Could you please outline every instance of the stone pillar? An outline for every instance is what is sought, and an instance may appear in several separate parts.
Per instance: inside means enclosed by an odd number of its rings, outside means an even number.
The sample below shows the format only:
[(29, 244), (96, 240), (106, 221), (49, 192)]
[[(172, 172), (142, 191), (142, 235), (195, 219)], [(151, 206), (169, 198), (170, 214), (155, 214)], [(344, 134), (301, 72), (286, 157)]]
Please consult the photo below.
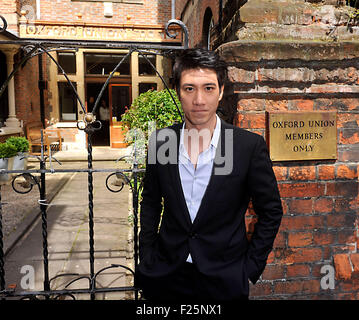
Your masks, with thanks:
[[(15, 96), (15, 92), (14, 77), (12, 77), (8, 85), (8, 96), (9, 112), (7, 120), (5, 122), (5, 126), (8, 127), (15, 128), (19, 128), (20, 126), (20, 122), (16, 117)], [(5, 55), (6, 53), (7, 71), (7, 75), (9, 76), (13, 70), (14, 60), (14, 54), (16, 53), (16, 49), (10, 49), (8, 50), (4, 50)]]

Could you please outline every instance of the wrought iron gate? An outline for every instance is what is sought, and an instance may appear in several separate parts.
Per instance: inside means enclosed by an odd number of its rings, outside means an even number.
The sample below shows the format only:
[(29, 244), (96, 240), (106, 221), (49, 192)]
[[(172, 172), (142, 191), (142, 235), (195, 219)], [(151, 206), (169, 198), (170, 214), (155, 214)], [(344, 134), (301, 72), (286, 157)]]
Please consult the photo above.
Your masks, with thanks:
[[(44, 149), (44, 141), (43, 131), (41, 135), (41, 156), (37, 156), (40, 165), (39, 169), (29, 170), (8, 170), (0, 169), (0, 174), (18, 174), (13, 178), (12, 185), (15, 192), (22, 193), (29, 193), (36, 184), (39, 191), (39, 201), (41, 213), (42, 231), (42, 256), (44, 276), (43, 291), (24, 291), (18, 292), (14, 289), (6, 289), (5, 279), (1, 189), (0, 184), (0, 300), (15, 297), (25, 299), (56, 299), (64, 296), (68, 296), (74, 299), (76, 294), (90, 294), (91, 300), (95, 299), (96, 293), (128, 291), (133, 291), (137, 301), (139, 289), (134, 286), (126, 287), (96, 288), (96, 277), (102, 272), (111, 268), (123, 268), (129, 271), (134, 275), (134, 271), (125, 265), (115, 264), (96, 271), (94, 261), (94, 214), (93, 191), (93, 174), (97, 172), (108, 172), (109, 175), (106, 180), (106, 188), (112, 192), (118, 192), (122, 190), (124, 183), (119, 190), (112, 190), (108, 183), (110, 177), (115, 175), (122, 178), (130, 187), (132, 193), (134, 246), (134, 268), (136, 269), (138, 262), (138, 206), (140, 181), (139, 174), (145, 170), (139, 168), (135, 151), (131, 169), (93, 169), (92, 137), (101, 127), (101, 122), (94, 116), (102, 96), (111, 79), (122, 63), (134, 52), (138, 52), (151, 66), (164, 83), (178, 109), (176, 102), (162, 76), (146, 56), (147, 53), (156, 54), (172, 57), (176, 51), (188, 48), (188, 29), (181, 21), (172, 19), (168, 21), (165, 28), (166, 34), (171, 38), (176, 38), (178, 34), (170, 34), (169, 26), (175, 25), (180, 26), (183, 36), (182, 45), (154, 44), (139, 43), (134, 42), (94, 41), (44, 40), (39, 39), (24, 40), (0, 41), (0, 44), (20, 44), (25, 52), (22, 59), (15, 67), (0, 89), (0, 98), (4, 92), (10, 80), (26, 61), (36, 56), (46, 54), (59, 68), (71, 87), (80, 105), (84, 115), (82, 120), (77, 122), (77, 127), (86, 133), (88, 140), (88, 155), (87, 159), (88, 169), (48, 169), (45, 161), (57, 161), (50, 152), (49, 156), (45, 156)], [(90, 268), (89, 275), (81, 278), (87, 278), (89, 282), (88, 288), (77, 289), (52, 290), (50, 284), (54, 278), (50, 279), (49, 272), (47, 221), (46, 182), (46, 175), (50, 173), (75, 173), (84, 171), (88, 176), (88, 204), (89, 214), (88, 218), (89, 232), (89, 258)], [(95, 102), (93, 110), (86, 112), (84, 105), (71, 81), (62, 67), (52, 56), (49, 52), (67, 50), (75, 50), (79, 48), (124, 49), (128, 49), (128, 53), (120, 60), (105, 82)], [(18, 190), (15, 185), (15, 180), (20, 177), (24, 178), (30, 183), (27, 190)], [(6, 31), (7, 23), (4, 17), (0, 16), (2, 23), (0, 27), (0, 33)], [(33, 175), (40, 174), (40, 180)], [(63, 276), (67, 274), (59, 274), (55, 277)]]

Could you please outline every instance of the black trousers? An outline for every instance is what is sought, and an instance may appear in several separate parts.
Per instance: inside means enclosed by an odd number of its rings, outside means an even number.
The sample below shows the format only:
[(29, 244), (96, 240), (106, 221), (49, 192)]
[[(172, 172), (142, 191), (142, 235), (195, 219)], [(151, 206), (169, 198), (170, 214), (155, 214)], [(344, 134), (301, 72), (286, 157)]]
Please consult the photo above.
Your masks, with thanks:
[[(219, 301), (224, 298), (220, 296), (215, 296), (208, 285), (208, 279), (201, 273), (199, 271), (196, 266), (192, 263), (185, 262), (175, 273), (162, 277), (149, 277), (144, 275), (137, 271), (136, 274), (136, 284), (142, 291), (142, 295), (146, 300), (154, 302), (173, 302), (177, 303), (184, 302), (202, 302)], [(242, 296), (235, 300), (248, 300), (248, 296)]]

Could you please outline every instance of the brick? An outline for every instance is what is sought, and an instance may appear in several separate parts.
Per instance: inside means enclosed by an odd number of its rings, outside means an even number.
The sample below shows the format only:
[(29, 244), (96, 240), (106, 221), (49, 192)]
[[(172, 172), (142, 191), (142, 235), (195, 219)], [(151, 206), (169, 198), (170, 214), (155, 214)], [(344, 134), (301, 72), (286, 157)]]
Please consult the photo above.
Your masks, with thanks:
[(358, 194), (358, 182), (356, 181), (350, 181), (346, 182), (337, 182), (329, 183), (331, 182), (326, 183), (326, 187), (327, 186), (325, 195), (332, 196), (341, 196), (349, 198), (350, 197), (356, 197)]
[(311, 232), (300, 232), (296, 233), (289, 233), (288, 238), (288, 246), (291, 247), (302, 247), (311, 245), (313, 240), (313, 236)]
[(246, 118), (244, 114), (238, 112), (234, 120), (234, 125), (239, 127), (242, 128), (246, 128), (244, 129), (250, 128), (250, 126), (248, 118)]
[(336, 279), (341, 279), (348, 280), (352, 277), (351, 276), (352, 271), (349, 259), (349, 256), (346, 254), (338, 254), (334, 255), (334, 266), (336, 273)]
[(288, 214), (288, 207), (287, 203), (285, 199), (281, 199), (282, 206), (283, 212), (284, 215)]
[(262, 278), (265, 280), (271, 280), (280, 279), (284, 278), (284, 266), (280, 265), (270, 265), (268, 263), (262, 275)]
[(338, 289), (338, 290), (346, 292), (352, 292), (351, 296), (356, 295), (359, 291), (359, 281), (353, 281), (353, 279), (349, 279), (351, 280), (343, 281), (339, 282)]
[(324, 184), (311, 182), (307, 182), (309, 183), (279, 183), (278, 185), (281, 197), (317, 197), (323, 195), (324, 195)]
[(344, 244), (340, 245), (331, 245), (332, 255), (339, 254), (347, 254), (349, 252), (353, 252), (357, 249), (356, 248), (355, 244), (347, 244), (343, 245)]
[(288, 168), (286, 167), (273, 166), (273, 170), (275, 174), (277, 181), (282, 181), (287, 180), (288, 174)]
[(270, 112), (271, 111), (287, 111), (288, 109), (288, 101), (286, 100), (266, 100), (265, 103), (265, 107), (266, 111)]
[(255, 73), (254, 71), (250, 71), (234, 67), (229, 67), (228, 70), (228, 77), (229, 81), (233, 82), (246, 83), (253, 83), (255, 80)]
[(263, 99), (240, 99), (237, 104), (237, 110), (240, 111), (264, 111), (265, 109), (265, 100)]
[(283, 216), (280, 228), (281, 231), (299, 231), (310, 230), (315, 228), (319, 228), (323, 226), (325, 222), (325, 217), (321, 216)]
[(316, 280), (292, 280), (294, 281), (277, 282), (274, 286), (274, 292), (276, 293), (289, 294), (296, 294), (300, 293), (303, 294), (318, 293), (320, 290), (320, 281)]
[(344, 165), (340, 165), (336, 167), (336, 177), (339, 179), (356, 179), (358, 178), (357, 167), (358, 166)]
[(355, 220), (356, 216), (354, 214), (346, 213), (335, 213), (331, 214), (327, 214), (327, 226), (335, 228), (344, 227), (352, 228), (355, 224)]
[(288, 109), (291, 110), (308, 111), (312, 111), (314, 107), (314, 100), (290, 100), (288, 103)]
[(275, 239), (273, 246), (274, 248), (279, 247), (285, 247), (286, 245), (286, 234), (282, 232), (278, 232)]
[(269, 255), (267, 259), (267, 263), (269, 264), (274, 263), (275, 255), (274, 251), (272, 250)]
[(294, 264), (292, 265), (288, 265), (287, 268), (287, 278), (305, 277), (310, 275), (310, 270), (308, 265), (304, 265)]
[(335, 168), (334, 166), (324, 165), (320, 165), (322, 166), (318, 166), (318, 178), (321, 180), (333, 180), (335, 177)]
[(322, 252), (322, 248), (290, 248), (278, 249), (278, 247), (275, 251), (275, 261), (280, 262), (285, 264), (304, 263), (312, 262), (321, 261), (323, 256)]
[(333, 199), (331, 198), (319, 198), (314, 201), (314, 212), (317, 213), (324, 213), (331, 212), (333, 209)]
[(355, 144), (351, 145), (345, 145), (345, 148), (342, 147), (344, 146), (338, 145), (338, 161), (343, 162), (356, 162), (359, 158), (359, 144)]
[(337, 116), (337, 127), (340, 128), (358, 128), (359, 126), (359, 114), (355, 113), (338, 113)]
[(244, 127), (245, 128), (247, 127), (252, 129), (257, 128), (265, 128), (265, 114), (263, 113), (244, 113), (240, 120), (239, 116), (238, 119), (239, 123), (241, 123), (240, 127)]
[(313, 201), (312, 199), (304, 199), (306, 200), (300, 199), (294, 199), (289, 201), (289, 205), (288, 207), (289, 213), (304, 213), (304, 214), (308, 213), (312, 213)]
[(314, 180), (316, 177), (315, 167), (307, 166), (303, 167), (290, 167), (289, 170), (289, 176), (291, 180)]
[(339, 133), (339, 143), (342, 144), (354, 144), (359, 143), (359, 137), (358, 128), (353, 128), (355, 129), (341, 129)]
[(359, 276), (359, 253), (352, 253), (351, 255), (350, 253), (350, 258), (353, 268), (353, 275), (358, 276)]
[(261, 296), (271, 295), (272, 293), (272, 285), (269, 283), (262, 283), (258, 282), (260, 283), (256, 283), (256, 285), (251, 285), (250, 290), (250, 297)]
[(356, 234), (356, 230), (354, 229), (345, 229), (338, 231), (337, 237), (338, 235), (338, 244), (350, 244), (355, 243), (356, 239), (355, 232)]
[(355, 212), (357, 209), (357, 204), (355, 200), (355, 199), (351, 201), (349, 199), (341, 198), (336, 198), (338, 199), (334, 199), (334, 211), (340, 213), (349, 212), (347, 213)]
[(336, 237), (336, 233), (334, 232), (330, 232), (327, 230), (319, 230), (315, 231), (314, 229), (313, 236), (313, 244), (316, 245), (329, 245), (335, 242)]
[(253, 217), (247, 216), (246, 217), (245, 222), (246, 224), (247, 232), (252, 233), (253, 233), (255, 225), (257, 221), (257, 218), (252, 216)]

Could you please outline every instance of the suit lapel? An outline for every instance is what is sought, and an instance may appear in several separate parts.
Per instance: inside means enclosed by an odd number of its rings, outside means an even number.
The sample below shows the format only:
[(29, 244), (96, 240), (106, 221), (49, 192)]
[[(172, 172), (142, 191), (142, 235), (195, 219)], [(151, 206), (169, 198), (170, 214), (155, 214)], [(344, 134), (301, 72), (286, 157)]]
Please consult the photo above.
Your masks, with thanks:
[(178, 167), (179, 159), (179, 153), (180, 135), (180, 131), (182, 127), (182, 124), (178, 124), (180, 125), (175, 125), (173, 128), (176, 134), (177, 140), (176, 139), (177, 144), (176, 148), (177, 152), (177, 160), (175, 164), (170, 164), (168, 165), (170, 173), (171, 178), (173, 183), (172, 184), (173, 188), (178, 200), (178, 204), (182, 207), (182, 212), (184, 212), (184, 214), (187, 224), (191, 225), (192, 223), (190, 216), (190, 214), (186, 203), (182, 186), (179, 173), (179, 165)]
[(222, 185), (226, 178), (226, 175), (221, 175), (215, 174), (216, 170), (214, 169), (221, 167), (221, 157), (224, 157), (225, 153), (225, 135), (224, 133), (227, 126), (225, 122), (221, 120), (221, 129), (219, 141), (216, 151), (215, 157), (212, 169), (211, 176), (203, 197), (195, 219), (193, 222), (193, 225), (198, 224), (201, 219), (201, 216), (206, 214), (210, 209), (212, 205), (212, 200), (214, 199), (213, 195), (220, 191)]

